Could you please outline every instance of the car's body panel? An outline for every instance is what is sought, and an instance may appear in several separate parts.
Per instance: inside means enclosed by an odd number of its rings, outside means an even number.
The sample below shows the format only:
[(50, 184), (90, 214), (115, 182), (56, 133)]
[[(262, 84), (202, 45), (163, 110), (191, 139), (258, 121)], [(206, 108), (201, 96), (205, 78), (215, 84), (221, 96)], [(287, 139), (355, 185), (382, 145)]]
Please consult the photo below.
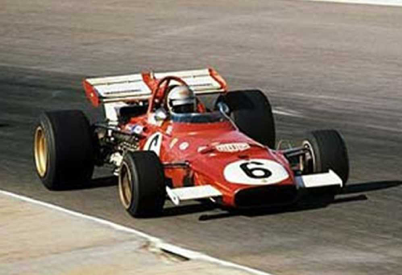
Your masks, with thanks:
[[(239, 190), (267, 185), (294, 185), (294, 175), (286, 159), (277, 152), (259, 144), (239, 131), (228, 119), (211, 123), (196, 123), (176, 122), (169, 119), (161, 123), (149, 123), (152, 119), (146, 116), (131, 119), (128, 124), (123, 126), (127, 129), (132, 129), (141, 124), (145, 129), (143, 133), (144, 137), (140, 143), (140, 149), (145, 150), (153, 150), (160, 158), (163, 163), (179, 163), (186, 162), (188, 166), (165, 168), (165, 176), (171, 180), (173, 189), (187, 186), (212, 185), (222, 193), (222, 202), (227, 205), (235, 206), (235, 195)], [(249, 169), (269, 169), (271, 175), (257, 179), (252, 178), (239, 168), (244, 163), (249, 163)], [(233, 176), (245, 179), (243, 180), (233, 180)], [(225, 171), (230, 174), (225, 176)], [(280, 173), (279, 177), (274, 176)]]

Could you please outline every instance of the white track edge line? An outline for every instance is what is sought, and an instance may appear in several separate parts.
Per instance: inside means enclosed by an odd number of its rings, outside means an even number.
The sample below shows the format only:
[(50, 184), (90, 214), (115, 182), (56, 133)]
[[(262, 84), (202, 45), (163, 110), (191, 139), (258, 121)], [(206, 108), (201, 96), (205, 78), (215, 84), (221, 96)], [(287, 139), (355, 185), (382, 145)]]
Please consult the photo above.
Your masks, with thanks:
[(402, 2), (393, 0), (394, 1), (389, 1), (367, 0), (360, 1), (358, 0), (310, 0), (308, 1), (319, 2), (337, 3), (344, 4), (349, 4), (368, 5), (388, 6), (391, 7), (400, 7), (402, 6)]
[(248, 267), (230, 262), (218, 259), (199, 252), (182, 248), (178, 246), (167, 243), (160, 239), (147, 234), (137, 230), (102, 219), (67, 209), (56, 205), (13, 193), (8, 191), (0, 190), (0, 194), (18, 199), (27, 202), (51, 209), (59, 211), (79, 218), (86, 219), (112, 228), (115, 230), (133, 234), (146, 239), (154, 244), (158, 248), (181, 256), (188, 259), (193, 260), (201, 260), (209, 262), (218, 264), (223, 266), (230, 267), (245, 271), (253, 274), (260, 275), (272, 275), (272, 274)]

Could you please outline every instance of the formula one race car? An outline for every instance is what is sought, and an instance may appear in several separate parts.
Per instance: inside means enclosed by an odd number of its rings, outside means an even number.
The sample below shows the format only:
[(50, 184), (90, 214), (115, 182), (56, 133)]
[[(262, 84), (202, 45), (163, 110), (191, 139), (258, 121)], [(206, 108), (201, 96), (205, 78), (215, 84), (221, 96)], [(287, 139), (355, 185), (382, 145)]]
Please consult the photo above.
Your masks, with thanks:
[[(102, 122), (91, 125), (83, 112), (76, 110), (46, 112), (40, 116), (34, 135), (34, 156), (37, 173), (44, 185), (51, 190), (67, 189), (90, 182), (94, 167), (106, 164), (112, 165), (114, 174), (118, 177), (118, 192), (122, 205), (133, 217), (155, 216), (162, 212), (167, 197), (176, 205), (187, 200), (207, 199), (224, 206), (242, 208), (294, 203), (305, 190), (324, 190), (333, 197), (345, 184), (348, 178), (349, 168), (346, 146), (340, 134), (334, 130), (312, 131), (299, 147), (275, 148), (276, 141), (274, 121), (270, 103), (264, 94), (258, 90), (228, 91), (226, 81), (213, 69), (162, 73), (144, 72), (140, 74), (86, 79), (83, 83), (86, 95), (94, 106), (103, 106), (106, 119)], [(214, 106), (208, 109), (199, 99), (202, 95), (218, 94)]]

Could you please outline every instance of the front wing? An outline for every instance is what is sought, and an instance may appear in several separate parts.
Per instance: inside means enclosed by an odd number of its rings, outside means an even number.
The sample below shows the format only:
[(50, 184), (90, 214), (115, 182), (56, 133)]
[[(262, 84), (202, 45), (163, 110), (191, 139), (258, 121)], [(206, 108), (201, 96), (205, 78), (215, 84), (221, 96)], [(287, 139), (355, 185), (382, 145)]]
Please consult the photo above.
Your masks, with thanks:
[[(222, 193), (216, 188), (210, 185), (204, 185), (202, 186), (187, 187), (177, 188), (172, 188), (166, 187), (168, 196), (175, 205), (179, 205), (182, 201), (199, 199), (214, 198), (221, 197)], [(295, 177), (295, 182), (297, 189), (303, 189), (336, 186), (342, 187), (343, 183), (340, 177), (333, 171), (329, 169), (329, 172), (325, 173), (314, 174), (298, 176)], [(278, 191), (280, 186), (276, 185)]]

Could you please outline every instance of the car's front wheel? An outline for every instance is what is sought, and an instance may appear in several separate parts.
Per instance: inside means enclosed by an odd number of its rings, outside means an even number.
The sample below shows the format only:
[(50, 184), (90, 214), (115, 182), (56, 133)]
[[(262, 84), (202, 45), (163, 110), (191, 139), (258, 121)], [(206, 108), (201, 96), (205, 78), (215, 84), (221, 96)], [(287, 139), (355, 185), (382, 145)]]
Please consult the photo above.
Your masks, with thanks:
[(156, 216), (162, 212), (166, 195), (164, 170), (158, 156), (153, 151), (142, 151), (140, 152), (129, 152), (125, 154), (119, 172), (118, 190), (121, 203), (128, 213), (134, 217), (143, 217)]
[(342, 180), (345, 186), (349, 176), (349, 162), (347, 150), (345, 142), (343, 138), (339, 132), (335, 130), (319, 130), (310, 132), (307, 137), (303, 142), (303, 146), (309, 150), (309, 158), (306, 169), (308, 173), (321, 173), (328, 172), (331, 168)]
[[(307, 138), (303, 142), (303, 146), (308, 149), (307, 157), (304, 170), (304, 174), (323, 173), (327, 172), (330, 170), (334, 171), (342, 180), (343, 184), (343, 188), (346, 184), (349, 176), (349, 162), (347, 150), (345, 142), (343, 138), (339, 132), (335, 130), (319, 130), (317, 131), (313, 131), (309, 133)], [(326, 202), (332, 201), (337, 193), (341, 192), (341, 187), (331, 186), (330, 187), (314, 188), (309, 190), (309, 194), (315, 199), (320, 199)]]

